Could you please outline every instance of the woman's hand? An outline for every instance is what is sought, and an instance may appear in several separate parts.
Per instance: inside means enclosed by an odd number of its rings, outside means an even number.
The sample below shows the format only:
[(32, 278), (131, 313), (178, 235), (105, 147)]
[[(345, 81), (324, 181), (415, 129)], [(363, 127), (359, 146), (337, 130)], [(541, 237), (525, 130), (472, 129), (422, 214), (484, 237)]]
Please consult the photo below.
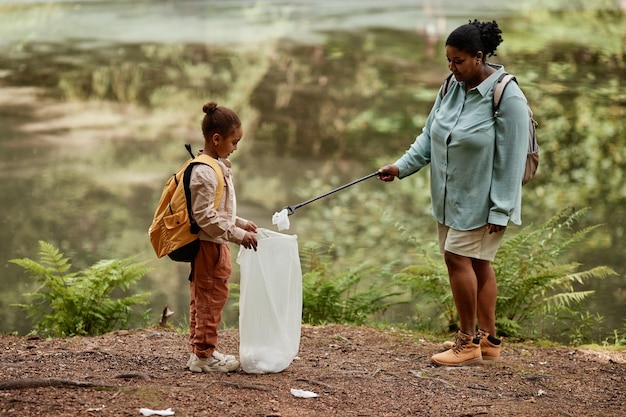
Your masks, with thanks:
[(487, 226), (489, 234), (496, 233), (503, 231), (506, 229), (506, 226), (504, 226), (492, 224), (489, 223)]
[(385, 182), (389, 182), (393, 181), (395, 177), (399, 176), (399, 168), (395, 165), (387, 165), (380, 168), (379, 168), (378, 172), (380, 173), (379, 176), (380, 180), (384, 181)]

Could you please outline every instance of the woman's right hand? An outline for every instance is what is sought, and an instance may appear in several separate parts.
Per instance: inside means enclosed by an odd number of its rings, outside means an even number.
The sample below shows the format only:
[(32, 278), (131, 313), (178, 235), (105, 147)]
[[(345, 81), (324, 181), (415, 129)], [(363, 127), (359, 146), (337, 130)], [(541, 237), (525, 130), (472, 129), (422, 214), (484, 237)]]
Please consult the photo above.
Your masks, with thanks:
[(387, 182), (389, 182), (393, 181), (395, 177), (399, 176), (399, 168), (395, 165), (387, 165), (380, 168), (379, 168), (378, 172), (380, 173), (379, 176), (380, 180)]

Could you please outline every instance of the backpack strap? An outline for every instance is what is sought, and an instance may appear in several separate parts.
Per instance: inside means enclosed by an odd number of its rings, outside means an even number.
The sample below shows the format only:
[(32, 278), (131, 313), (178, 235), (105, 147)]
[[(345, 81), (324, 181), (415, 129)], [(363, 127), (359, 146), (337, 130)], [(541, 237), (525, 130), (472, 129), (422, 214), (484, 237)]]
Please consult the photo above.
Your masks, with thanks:
[[(217, 184), (214, 206), (217, 209), (221, 201), (222, 196), (224, 191), (225, 181), (223, 171), (217, 160), (210, 156), (205, 154), (200, 154), (189, 164), (191, 165), (204, 164), (208, 165), (216, 172)], [(189, 182), (187, 182), (187, 187), (189, 187)], [(188, 169), (191, 171), (191, 168)]]
[(220, 203), (224, 191), (225, 181), (223, 171), (217, 160), (205, 154), (201, 154), (194, 158), (189, 164), (184, 173), (183, 182), (189, 219), (191, 224), (191, 233), (196, 234), (200, 231), (200, 228), (195, 221), (192, 214), (191, 199), (190, 182), (191, 172), (194, 165), (201, 164), (209, 165), (216, 173), (217, 183), (216, 193), (214, 201), (214, 208), (217, 209)]
[(447, 93), (452, 83), (453, 74), (451, 72), (446, 78), (444, 81), (440, 90), (440, 94), (442, 100)]
[(493, 101), (492, 105), (494, 118), (499, 116), (499, 109), (501, 100), (505, 89), (509, 82), (513, 81), (517, 82), (516, 78), (512, 75), (507, 73), (502, 73), (499, 77), (494, 88)]
[[(493, 99), (492, 106), (494, 118), (499, 116), (499, 109), (503, 94), (506, 87), (511, 80), (517, 82), (516, 78), (512, 75), (505, 72), (506, 73), (501, 74), (497, 80), (494, 89)], [(440, 95), (442, 99), (446, 95), (449, 90), (452, 83), (453, 74), (452, 73), (447, 76), (442, 85), (440, 91)]]

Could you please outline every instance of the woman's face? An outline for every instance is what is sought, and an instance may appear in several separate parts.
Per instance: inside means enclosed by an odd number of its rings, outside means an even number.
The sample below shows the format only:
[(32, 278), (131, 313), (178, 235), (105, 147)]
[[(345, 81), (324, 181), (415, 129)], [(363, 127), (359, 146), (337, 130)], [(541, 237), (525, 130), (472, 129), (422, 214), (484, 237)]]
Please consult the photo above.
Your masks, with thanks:
[(446, 49), (446, 55), (448, 63), (448, 67), (455, 77), (458, 82), (466, 82), (469, 80), (474, 79), (481, 69), (481, 64), (482, 64), (480, 52), (475, 56), (447, 44)]
[(228, 136), (224, 137), (220, 135), (216, 134), (218, 137), (217, 142), (215, 145), (215, 150), (219, 158), (225, 159), (237, 149), (237, 146), (243, 135), (243, 130), (241, 126), (239, 126), (231, 132)]

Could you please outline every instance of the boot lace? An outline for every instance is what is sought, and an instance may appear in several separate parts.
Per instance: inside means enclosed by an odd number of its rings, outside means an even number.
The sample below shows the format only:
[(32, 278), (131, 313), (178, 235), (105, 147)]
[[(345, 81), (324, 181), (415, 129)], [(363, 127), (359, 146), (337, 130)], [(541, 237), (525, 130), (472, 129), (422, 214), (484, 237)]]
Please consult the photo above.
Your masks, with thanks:
[(462, 334), (460, 331), (457, 335), (455, 342), (452, 348), (453, 352), (458, 355), (465, 347), (467, 343), (471, 338), (471, 336)]

